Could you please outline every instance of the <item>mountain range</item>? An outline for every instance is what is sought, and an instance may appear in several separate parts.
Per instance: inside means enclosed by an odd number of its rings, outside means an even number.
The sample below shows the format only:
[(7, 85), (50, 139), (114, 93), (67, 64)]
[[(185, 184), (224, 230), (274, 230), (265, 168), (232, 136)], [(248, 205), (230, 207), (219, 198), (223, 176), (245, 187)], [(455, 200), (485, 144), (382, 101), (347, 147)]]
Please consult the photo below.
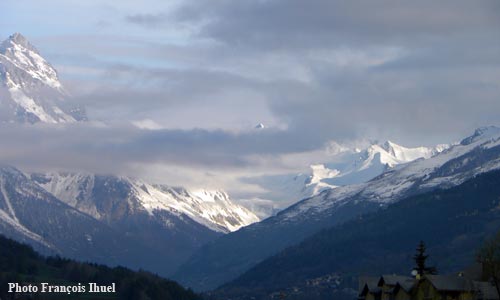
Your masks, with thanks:
[(500, 168), (500, 127), (484, 127), (476, 130), (473, 135), (464, 139), (459, 143), (427, 159), (418, 159), (410, 163), (399, 165), (364, 183), (342, 186), (326, 190), (312, 197), (303, 200), (285, 209), (274, 216), (222, 237), (203, 246), (184, 264), (179, 268), (174, 277), (182, 283), (197, 290), (210, 290), (239, 276), (268, 257), (274, 255), (322, 229), (334, 226), (359, 217), (364, 214), (378, 210), (407, 197), (434, 190), (454, 187), (479, 174)]
[[(243, 207), (233, 203), (225, 192), (220, 190), (190, 190), (162, 185), (150, 184), (141, 180), (126, 177), (108, 176), (80, 173), (52, 173), (44, 174), (36, 173), (29, 175), (31, 179), (37, 183), (47, 191), (74, 208), (93, 217), (98, 220), (104, 220), (109, 223), (136, 213), (146, 213), (153, 218), (158, 211), (166, 211), (181, 218), (185, 216), (208, 228), (213, 231), (227, 233), (260, 220), (256, 216)], [(173, 228), (175, 224), (169, 224)]]
[[(257, 185), (268, 191), (258, 196), (262, 199), (269, 200), (280, 205), (276, 208), (285, 208), (303, 199), (311, 197), (323, 191), (341, 186), (363, 183), (399, 165), (413, 161), (420, 158), (429, 158), (447, 149), (451, 145), (443, 144), (432, 147), (422, 147), (408, 148), (389, 141), (382, 143), (370, 142), (360, 149), (359, 147), (351, 148), (337, 144), (333, 153), (329, 155), (326, 163), (314, 164), (310, 166), (310, 172), (294, 174), (271, 175), (245, 178), (244, 182)], [(267, 216), (265, 210), (261, 217)]]
[[(44, 253), (62, 255), (68, 257), (95, 261), (112, 265), (120, 264), (134, 268), (146, 268), (164, 275), (169, 274), (197, 248), (223, 234), (257, 221), (257, 217), (244, 208), (231, 202), (226, 193), (219, 191), (192, 191), (160, 185), (153, 185), (127, 178), (112, 176), (73, 174), (68, 173), (34, 174), (26, 174), (12, 167), (5, 166), (0, 168), (0, 213), (1, 233), (7, 236), (27, 243)], [(158, 256), (163, 258), (161, 264), (157, 260)]]
[[(34, 174), (28, 175), (12, 167), (5, 166), (0, 168), (0, 233), (31, 245), (43, 253), (61, 255), (72, 258), (93, 261), (115, 265), (119, 264), (135, 268), (143, 268), (165, 275), (170, 273), (198, 247), (230, 230), (257, 220), (251, 213), (239, 206), (232, 204), (221, 192), (194, 194), (186, 190), (170, 188), (165, 186), (155, 189), (150, 185), (133, 183), (128, 179), (111, 176), (53, 175)], [(248, 219), (241, 219), (239, 213)]]

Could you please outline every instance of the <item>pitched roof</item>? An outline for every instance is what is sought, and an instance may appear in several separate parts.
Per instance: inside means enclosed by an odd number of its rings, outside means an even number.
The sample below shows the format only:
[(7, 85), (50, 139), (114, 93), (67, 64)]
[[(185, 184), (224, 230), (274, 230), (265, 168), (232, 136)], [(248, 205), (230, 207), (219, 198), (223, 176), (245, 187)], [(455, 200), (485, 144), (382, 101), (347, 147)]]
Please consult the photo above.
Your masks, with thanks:
[(412, 282), (414, 281), (414, 278), (406, 276), (394, 275), (384, 275), (382, 276), (381, 276), (379, 281), (378, 284), (379, 286), (385, 283), (387, 285), (394, 285), (394, 286), (399, 283)]
[(400, 287), (407, 292), (410, 292), (416, 285), (418, 281), (419, 280), (417, 280), (413, 278), (410, 278), (404, 281), (398, 282), (398, 286)]
[(436, 289), (440, 291), (471, 291), (475, 288), (473, 286), (472, 281), (465, 278), (454, 275), (427, 275), (425, 276)]
[(359, 296), (364, 296), (369, 293), (373, 294), (377, 294), (381, 293), (382, 290), (379, 287), (369, 288), (367, 284), (365, 284), (363, 288), (361, 290), (359, 294)]
[(417, 281), (415, 278), (406, 276), (394, 275), (385, 275), (381, 276), (377, 286), (381, 286), (385, 284), (389, 286), (394, 286), (394, 288), (392, 292), (397, 292), (397, 289), (401, 288), (407, 292), (408, 292), (416, 285)]
[(378, 286), (379, 277), (375, 277), (363, 276), (359, 278), (359, 287), (360, 295), (365, 295), (369, 292), (373, 294), (377, 294), (381, 292), (381, 290)]
[(380, 277), (366, 276), (360, 276), (359, 279), (359, 290), (363, 289), (366, 284), (370, 290), (377, 288)]

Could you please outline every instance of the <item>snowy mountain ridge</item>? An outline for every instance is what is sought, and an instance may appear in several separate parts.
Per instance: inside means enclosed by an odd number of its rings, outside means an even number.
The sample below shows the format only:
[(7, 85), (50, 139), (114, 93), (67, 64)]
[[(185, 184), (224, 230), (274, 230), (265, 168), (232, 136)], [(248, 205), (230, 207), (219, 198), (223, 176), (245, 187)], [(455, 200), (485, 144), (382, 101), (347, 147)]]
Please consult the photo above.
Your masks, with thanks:
[[(66, 257), (106, 264), (112, 266), (121, 265), (133, 268), (143, 268), (166, 276), (171, 272), (195, 250), (205, 243), (220, 237), (222, 233), (213, 231), (185, 216), (180, 217), (167, 211), (155, 211), (153, 216), (137, 211), (133, 203), (127, 202), (126, 197), (122, 197), (127, 190), (120, 180), (96, 176), (93, 188), (93, 198), (97, 212), (109, 212), (98, 219), (60, 200), (36, 183), (44, 178), (40, 177), (35, 180), (13, 167), (0, 165), (0, 234), (27, 244), (46, 255), (60, 255)], [(68, 189), (67, 194), (72, 194)]]
[(68, 95), (60, 81), (56, 70), (45, 60), (34, 46), (21, 34), (15, 33), (0, 44), (0, 104), (2, 120), (10, 122), (33, 123), (41, 122), (46, 123), (68, 123), (86, 120), (84, 109), (67, 101)]
[[(245, 208), (232, 202), (227, 194), (220, 190), (190, 190), (162, 185), (150, 184), (141, 180), (125, 177), (107, 176), (103, 179), (120, 183), (124, 191), (120, 193), (126, 203), (138, 211), (146, 212), (153, 217), (156, 211), (167, 211), (179, 217), (187, 216), (196, 222), (212, 230), (225, 233), (237, 230), (242, 227), (258, 221), (258, 217)], [(100, 206), (96, 201), (95, 188), (96, 175), (80, 173), (52, 173), (48, 174), (33, 174), (32, 178), (47, 191), (76, 209), (90, 215), (99, 220), (108, 217), (109, 212)], [(104, 185), (109, 185), (105, 181)]]
[[(359, 201), (363, 200), (386, 205), (397, 201), (402, 197), (414, 192), (428, 190), (438, 187), (443, 188), (455, 186), (476, 175), (500, 168), (500, 128), (492, 126), (477, 129), (473, 135), (464, 139), (459, 143), (428, 158), (423, 158), (401, 165), (397, 168), (389, 170), (367, 182), (339, 187), (325, 191), (309, 199), (303, 201), (283, 212), (282, 218), (289, 220), (308, 212), (313, 214), (353, 201)], [(484, 156), (493, 158), (485, 160)]]
[(288, 199), (287, 204), (291, 204), (303, 199), (311, 197), (323, 191), (347, 185), (363, 183), (387, 171), (420, 158), (429, 158), (447, 149), (450, 145), (443, 144), (432, 147), (422, 147), (410, 148), (402, 146), (390, 141), (382, 143), (372, 143), (362, 150), (358, 148), (351, 149), (337, 144), (337, 150), (330, 158), (330, 162), (310, 165), (310, 172), (304, 173), (267, 176), (246, 179), (247, 182), (256, 184), (268, 190), (262, 197), (277, 201)]
[[(405, 163), (413, 161), (420, 158), (428, 158), (433, 156), (445, 150), (450, 147), (450, 145), (444, 144), (440, 144), (434, 147), (424, 147), (408, 148), (397, 144), (390, 141), (386, 141), (386, 142), (379, 146), (391, 156), (383, 158), (381, 161), (387, 164), (391, 167), (393, 167), (396, 165)], [(371, 147), (376, 147), (379, 145), (374, 145)], [(382, 153), (383, 151), (377, 151)]]

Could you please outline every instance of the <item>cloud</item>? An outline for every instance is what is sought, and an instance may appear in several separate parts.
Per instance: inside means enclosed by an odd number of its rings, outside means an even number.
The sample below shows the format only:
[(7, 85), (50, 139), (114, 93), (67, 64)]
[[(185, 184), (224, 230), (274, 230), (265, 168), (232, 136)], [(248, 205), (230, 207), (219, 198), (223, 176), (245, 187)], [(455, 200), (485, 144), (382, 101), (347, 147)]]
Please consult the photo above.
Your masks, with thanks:
[(499, 43), (498, 38), (500, 21), (497, 17), (500, 7), (497, 1), (417, 1), (383, 1), (358, 3), (341, 1), (273, 1), (186, 1), (169, 12), (140, 16), (145, 20), (155, 21), (157, 26), (190, 26), (195, 29), (189, 39), (188, 47), (197, 48), (195, 41), (213, 41), (202, 51), (206, 69), (216, 68), (244, 80), (240, 84), (220, 85), (229, 90), (247, 89), (255, 91), (267, 104), (273, 116), (296, 134), (298, 141), (304, 136), (313, 134), (325, 140), (356, 138), (363, 136), (379, 139), (390, 138), (410, 145), (429, 144), (458, 139), (474, 127), (488, 123), (498, 124), (500, 120), (490, 112), (500, 109), (497, 99), (500, 85), (492, 79), (500, 76)]
[[(64, 128), (0, 129), (0, 137), (14, 142), (2, 151), (2, 159), (29, 166), (86, 168), (103, 172), (152, 172), (153, 167), (173, 180), (176, 174), (186, 181), (218, 181), (225, 187), (242, 187), (233, 179), (252, 173), (272, 174), (302, 170), (311, 162), (320, 162), (324, 145), (334, 140), (342, 142), (365, 138), (382, 140), (389, 139), (408, 146), (427, 145), (458, 140), (480, 125), (500, 124), (500, 84), (497, 79), (500, 75), (500, 3), (494, 0), (474, 1), (354, 1), (300, 0), (229, 1), (185, 0), (168, 6), (130, 2), (103, 8), (95, 0), (79, 8), (79, 14), (96, 16), (91, 29), (71, 19), (72, 14), (59, 13), (36, 34), (39, 49), (48, 54), (60, 71), (63, 80), (67, 76), (76, 101), (85, 105), (91, 118), (113, 124), (105, 127), (79, 126)], [(95, 33), (95, 22), (105, 20), (107, 25)], [(252, 127), (261, 122), (266, 125), (266, 130), (254, 132)], [(157, 130), (144, 130), (122, 124), (128, 122)], [(23, 16), (24, 24), (30, 24), (20, 9), (12, 18)], [(27, 141), (35, 141), (41, 145), (38, 152)]]
[(4, 163), (33, 168), (56, 168), (110, 173), (128, 171), (129, 167), (138, 164), (158, 164), (210, 170), (232, 170), (242, 168), (259, 167), (255, 159), (251, 159), (252, 156), (269, 156), (306, 151), (320, 147), (322, 142), (314, 137), (304, 139), (305, 143), (296, 143), (293, 135), (286, 131), (272, 130), (251, 130), (246, 132), (234, 133), (218, 130), (195, 129), (191, 130), (176, 130), (162, 129), (148, 130), (125, 124), (105, 125), (101, 123), (84, 123), (71, 125), (33, 125), (27, 126), (5, 125), (0, 128), (0, 138), (9, 141), (0, 152), (0, 160)]
[(436, 36), (451, 35), (464, 32), (472, 32), (484, 29), (489, 30), (498, 24), (497, 14), (500, 8), (497, 1), (481, 1), (473, 3), (469, 1), (375, 1), (357, 2), (317, 0), (305, 2), (299, 0), (249, 1), (226, 1), (214, 2), (208, 1), (190, 1), (172, 14), (180, 21), (190, 23), (201, 23), (200, 34), (235, 45), (252, 45), (258, 48), (287, 48), (291, 47), (308, 48), (322, 46), (333, 46), (341, 44), (392, 43)]

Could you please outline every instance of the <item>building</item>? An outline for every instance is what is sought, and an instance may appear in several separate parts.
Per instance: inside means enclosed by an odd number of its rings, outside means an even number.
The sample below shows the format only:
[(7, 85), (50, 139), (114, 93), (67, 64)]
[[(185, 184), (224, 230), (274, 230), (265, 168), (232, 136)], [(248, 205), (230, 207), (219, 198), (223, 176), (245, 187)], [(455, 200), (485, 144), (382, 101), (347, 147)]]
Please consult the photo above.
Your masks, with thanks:
[(427, 275), (411, 277), (396, 275), (385, 275), (378, 277), (360, 277), (360, 284), (358, 300), (500, 300), (496, 287), (492, 281), (484, 281), (481, 272), (477, 272), (477, 268), (469, 268), (468, 270), (457, 274), (445, 275)]
[(411, 298), (411, 292), (417, 282), (414, 278), (410, 277), (394, 275), (385, 275), (380, 277), (378, 284), (382, 290), (381, 300), (405, 300)]
[(360, 284), (359, 289), (360, 293), (359, 294), (358, 300), (381, 300), (381, 289), (378, 285), (379, 281), (379, 277), (360, 277), (359, 280)]

